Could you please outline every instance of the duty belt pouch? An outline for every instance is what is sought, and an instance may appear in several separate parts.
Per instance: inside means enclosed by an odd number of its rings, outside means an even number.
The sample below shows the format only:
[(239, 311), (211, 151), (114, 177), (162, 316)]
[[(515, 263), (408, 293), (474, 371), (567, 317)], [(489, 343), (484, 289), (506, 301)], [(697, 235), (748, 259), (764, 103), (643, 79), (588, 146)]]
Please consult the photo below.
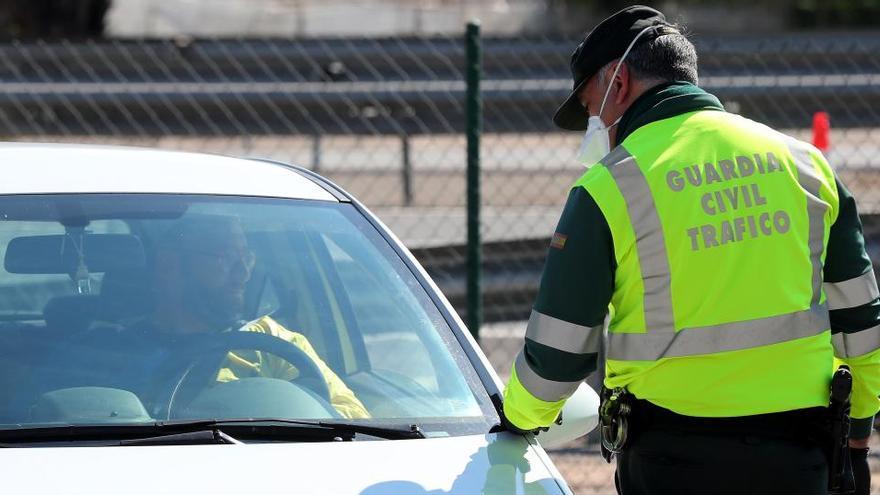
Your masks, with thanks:
[(601, 402), (599, 412), (599, 417), (601, 444), (600, 448), (603, 457), (609, 464), (614, 454), (619, 454), (625, 446), (629, 437), (630, 423), (634, 396), (630, 394), (623, 388), (608, 389), (604, 385), (600, 393)]

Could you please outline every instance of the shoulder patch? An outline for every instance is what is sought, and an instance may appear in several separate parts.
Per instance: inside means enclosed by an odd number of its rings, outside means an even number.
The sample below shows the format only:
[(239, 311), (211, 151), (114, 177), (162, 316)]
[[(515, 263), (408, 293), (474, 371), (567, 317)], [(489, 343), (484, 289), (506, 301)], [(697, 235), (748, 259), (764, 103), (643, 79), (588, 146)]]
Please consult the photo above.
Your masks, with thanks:
[(551, 239), (550, 246), (552, 248), (558, 249), (560, 250), (564, 248), (567, 240), (568, 236), (557, 232), (553, 234)]

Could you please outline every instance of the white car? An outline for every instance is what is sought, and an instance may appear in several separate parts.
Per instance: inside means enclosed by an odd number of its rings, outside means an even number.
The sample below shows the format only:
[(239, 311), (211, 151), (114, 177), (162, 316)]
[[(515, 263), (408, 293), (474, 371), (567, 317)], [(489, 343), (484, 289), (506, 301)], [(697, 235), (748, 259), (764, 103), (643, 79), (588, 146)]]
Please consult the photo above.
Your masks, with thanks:
[(8, 493), (164, 494), (179, 493), (437, 494), (442, 493), (554, 494), (571, 492), (538, 442), (555, 445), (584, 435), (595, 426), (599, 398), (584, 384), (565, 408), (563, 424), (535, 437), (502, 431), (498, 409), (502, 384), (452, 308), (408, 251), (368, 210), (332, 183), (304, 169), (266, 161), (144, 149), (65, 145), (0, 144), (0, 257), (0, 479)]

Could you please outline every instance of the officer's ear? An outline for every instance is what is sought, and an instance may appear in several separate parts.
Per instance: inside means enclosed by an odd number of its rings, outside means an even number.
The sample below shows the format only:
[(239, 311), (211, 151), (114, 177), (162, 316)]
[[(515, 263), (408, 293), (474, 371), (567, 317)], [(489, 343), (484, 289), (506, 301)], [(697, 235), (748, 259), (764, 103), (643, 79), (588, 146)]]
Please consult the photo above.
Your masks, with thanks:
[(618, 106), (624, 105), (631, 98), (633, 86), (632, 74), (627, 63), (620, 63), (620, 67), (612, 84), (614, 87), (614, 91), (612, 91), (612, 96), (614, 103)]

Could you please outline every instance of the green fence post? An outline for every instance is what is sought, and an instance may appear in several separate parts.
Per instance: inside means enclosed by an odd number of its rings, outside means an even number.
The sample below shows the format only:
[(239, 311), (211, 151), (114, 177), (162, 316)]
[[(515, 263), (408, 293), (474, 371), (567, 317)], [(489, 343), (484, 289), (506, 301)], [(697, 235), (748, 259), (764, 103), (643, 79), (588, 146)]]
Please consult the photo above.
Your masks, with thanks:
[(467, 169), (467, 316), (468, 327), (475, 338), (479, 340), (479, 333), (482, 317), (482, 308), (480, 274), (481, 270), (480, 209), (480, 143), (482, 112), (482, 106), (480, 90), (481, 66), (481, 56), (480, 26), (478, 21), (469, 21), (466, 30), (466, 80), (467, 84), (466, 103)]
[(412, 171), (410, 137), (404, 133), (401, 137), (402, 146), (401, 150), (402, 156), (402, 172), (403, 194), (403, 201), (405, 206), (412, 206), (413, 200), (412, 181)]

